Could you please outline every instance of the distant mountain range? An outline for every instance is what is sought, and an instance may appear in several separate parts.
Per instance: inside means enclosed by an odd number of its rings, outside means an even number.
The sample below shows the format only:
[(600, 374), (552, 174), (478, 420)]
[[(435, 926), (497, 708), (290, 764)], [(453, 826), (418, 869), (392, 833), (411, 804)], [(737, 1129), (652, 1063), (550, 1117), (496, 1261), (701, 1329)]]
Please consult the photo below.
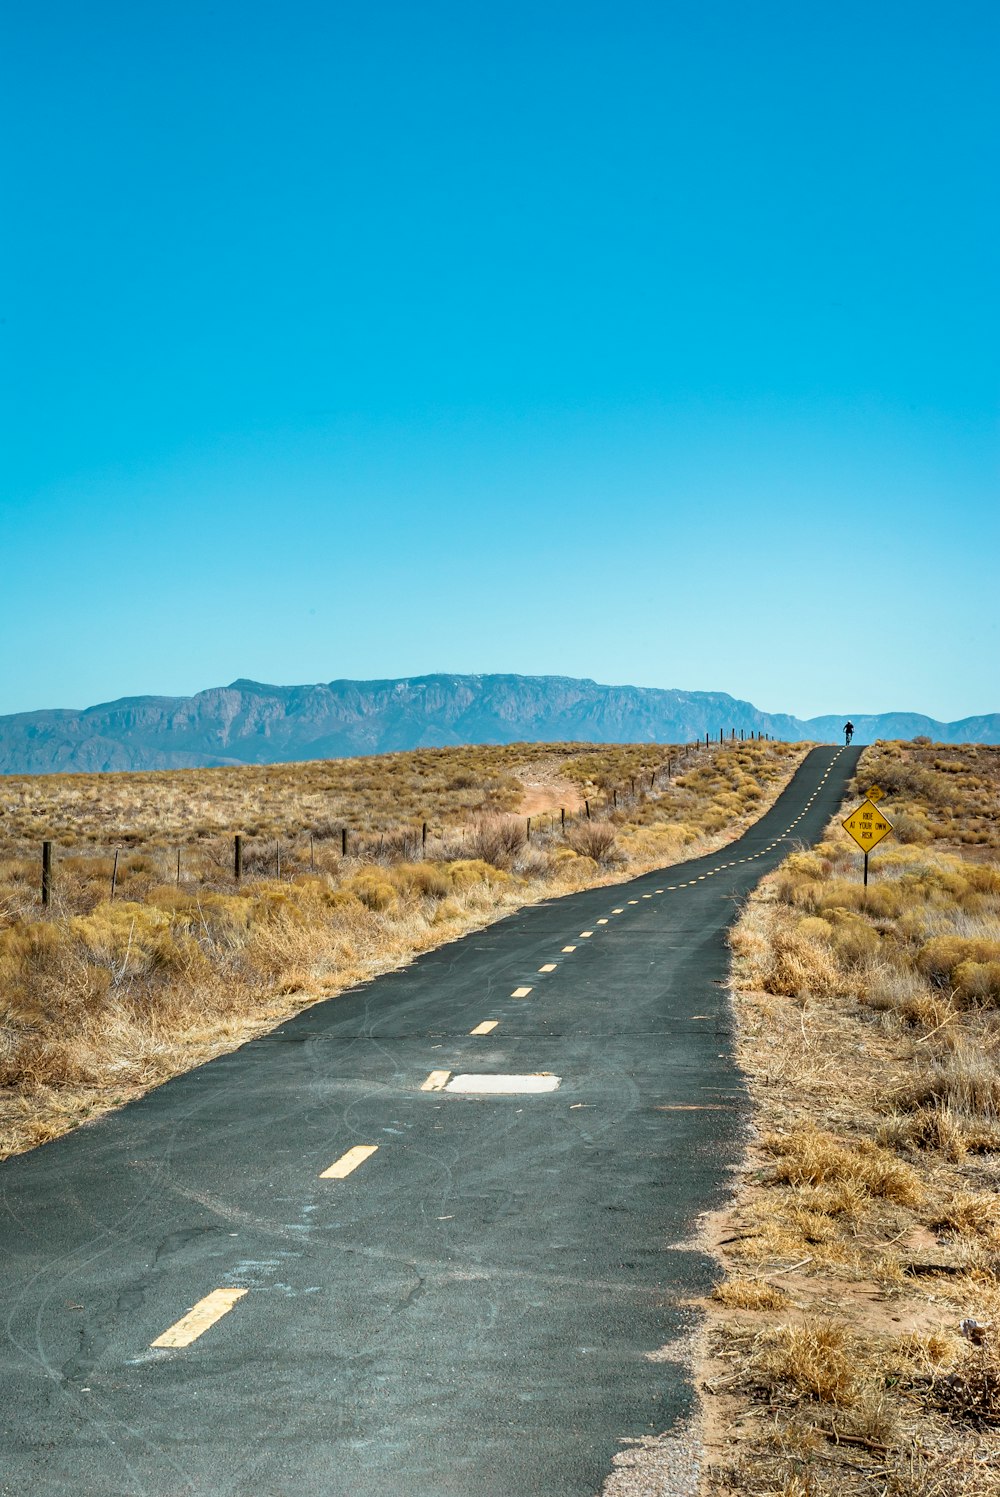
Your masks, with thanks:
[[(94, 772), (269, 763), (370, 754), (456, 744), (530, 741), (681, 742), (734, 729), (789, 740), (839, 741), (844, 720), (842, 713), (808, 720), (763, 712), (726, 694), (604, 685), (573, 678), (443, 674), (407, 679), (282, 687), (242, 680), (186, 698), (133, 697), (80, 710), (54, 709), (0, 717), (0, 773)], [(926, 735), (936, 741), (1000, 743), (1000, 713), (945, 724), (911, 712), (854, 717), (859, 742)]]

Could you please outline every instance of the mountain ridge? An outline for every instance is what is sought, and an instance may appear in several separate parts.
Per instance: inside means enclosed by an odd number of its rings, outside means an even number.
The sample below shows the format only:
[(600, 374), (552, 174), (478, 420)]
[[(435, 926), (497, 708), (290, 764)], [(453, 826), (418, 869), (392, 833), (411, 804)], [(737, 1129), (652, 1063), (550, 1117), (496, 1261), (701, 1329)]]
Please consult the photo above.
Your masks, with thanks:
[[(767, 713), (726, 693), (602, 684), (584, 677), (433, 673), (424, 676), (363, 681), (341, 678), (325, 683), (283, 686), (243, 678), (184, 697), (149, 695), (122, 698), (83, 709), (52, 708), (0, 717), (0, 774), (141, 770), (272, 763), (370, 754), (465, 743), (506, 743), (522, 741), (676, 742), (735, 730), (797, 740), (838, 741), (845, 718), (832, 713), (804, 721), (788, 714)], [(917, 713), (854, 714), (858, 740), (927, 736), (938, 741), (1000, 743), (1000, 714), (985, 714), (946, 724)]]

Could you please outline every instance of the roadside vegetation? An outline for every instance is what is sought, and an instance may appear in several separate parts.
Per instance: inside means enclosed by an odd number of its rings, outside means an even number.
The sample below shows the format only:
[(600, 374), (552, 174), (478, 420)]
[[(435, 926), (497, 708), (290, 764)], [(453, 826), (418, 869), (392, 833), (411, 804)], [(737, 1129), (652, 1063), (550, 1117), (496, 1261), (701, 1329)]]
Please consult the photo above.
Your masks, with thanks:
[[(527, 745), (431, 750), (351, 760), (204, 771), (4, 778), (0, 826), (0, 1157), (46, 1140), (271, 1027), (282, 1019), (534, 900), (628, 877), (709, 849), (736, 836), (771, 803), (803, 756), (802, 746), (749, 741), (689, 750), (650, 745)], [(44, 910), (39, 901), (41, 840), (54, 841), (52, 901)], [(244, 836), (244, 878), (234, 879), (233, 834)]]
[(733, 1207), (712, 1225), (712, 1240), (726, 1274), (714, 1292), (704, 1379), (706, 1428), (720, 1432), (703, 1485), (704, 1493), (772, 1497), (979, 1497), (1000, 1492), (1000, 863), (1000, 748), (975, 746), (943, 747), (921, 742), (879, 744), (863, 754), (850, 805), (877, 783), (896, 833), (872, 853), (870, 887), (861, 882), (861, 856), (835, 818), (818, 848), (796, 852), (759, 887), (732, 935), (737, 1045), (754, 1106), (754, 1135)]

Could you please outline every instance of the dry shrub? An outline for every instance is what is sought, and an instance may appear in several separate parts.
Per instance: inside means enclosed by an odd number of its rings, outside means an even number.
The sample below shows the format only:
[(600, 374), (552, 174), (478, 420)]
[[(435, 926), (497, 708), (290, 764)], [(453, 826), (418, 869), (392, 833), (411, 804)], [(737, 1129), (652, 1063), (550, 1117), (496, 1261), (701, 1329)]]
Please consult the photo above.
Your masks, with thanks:
[(584, 821), (572, 829), (567, 839), (575, 852), (579, 855), (592, 859), (596, 865), (605, 865), (617, 861), (616, 832), (614, 826), (604, 822)]
[(781, 1326), (761, 1335), (752, 1363), (753, 1377), (767, 1387), (841, 1407), (848, 1407), (857, 1402), (860, 1389), (856, 1351), (845, 1329), (834, 1322), (816, 1322), (793, 1326)]
[(955, 1423), (975, 1429), (996, 1429), (1000, 1424), (1000, 1362), (995, 1351), (984, 1347), (972, 1353), (963, 1367), (944, 1376), (932, 1379), (929, 1396), (936, 1407)]
[(352, 895), (370, 910), (383, 912), (393, 909), (398, 903), (398, 890), (394, 882), (383, 873), (367, 869), (355, 874), (344, 883), (342, 892)]
[(965, 1158), (969, 1148), (964, 1124), (949, 1107), (919, 1108), (909, 1114), (893, 1114), (879, 1130), (878, 1140), (883, 1146), (898, 1150), (932, 1150), (940, 1153), (952, 1163), (959, 1163)]
[(960, 967), (996, 967), (1000, 972), (1000, 942), (989, 939), (956, 935), (946, 935), (932, 938), (920, 950), (917, 957), (917, 967), (933, 982), (939, 985), (954, 984), (956, 970)]
[(510, 870), (527, 842), (526, 824), (519, 818), (507, 816), (488, 816), (480, 819), (472, 826), (468, 841), (468, 846), (474, 857), (497, 868)]
[(1000, 1219), (996, 1193), (959, 1191), (951, 1195), (937, 1210), (929, 1224), (934, 1230), (944, 1230), (963, 1235), (981, 1236), (993, 1242), (1000, 1242)]
[(937, 1107), (946, 1108), (965, 1117), (993, 1122), (1000, 1121), (1000, 1076), (994, 1055), (983, 1047), (960, 1038), (951, 1049), (940, 1054), (895, 1091), (891, 1101), (898, 1110), (909, 1111)]
[(771, 1179), (776, 1183), (798, 1186), (842, 1183), (851, 1185), (867, 1196), (910, 1206), (919, 1204), (922, 1198), (918, 1177), (911, 1167), (869, 1139), (854, 1139), (847, 1145), (832, 1134), (803, 1124), (787, 1134), (768, 1134), (763, 1141), (764, 1147), (779, 1159)]
[(736, 1276), (714, 1287), (711, 1298), (728, 1307), (756, 1311), (779, 1309), (787, 1305), (789, 1297), (781, 1288), (765, 1281), (740, 1276)]
[(957, 998), (967, 1003), (995, 1006), (1000, 1002), (1000, 959), (981, 962), (966, 959), (960, 962), (951, 972)]
[(760, 983), (765, 991), (776, 995), (796, 997), (809, 993), (827, 994), (841, 991), (843, 980), (826, 938), (791, 927), (782, 927), (775, 930), (771, 944), (771, 962)]

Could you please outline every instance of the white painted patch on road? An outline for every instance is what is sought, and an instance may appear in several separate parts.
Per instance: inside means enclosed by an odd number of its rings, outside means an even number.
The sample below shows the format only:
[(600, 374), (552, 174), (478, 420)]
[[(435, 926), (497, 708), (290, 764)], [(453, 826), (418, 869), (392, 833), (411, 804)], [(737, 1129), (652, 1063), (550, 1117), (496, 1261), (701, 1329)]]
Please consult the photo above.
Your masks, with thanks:
[(179, 1348), (186, 1347), (201, 1336), (224, 1315), (248, 1292), (246, 1288), (215, 1289), (191, 1308), (188, 1313), (175, 1323), (151, 1343), (151, 1348)]
[(445, 1089), (449, 1092), (471, 1095), (513, 1095), (550, 1092), (558, 1089), (562, 1078), (551, 1073), (536, 1073), (527, 1075), (499, 1074), (462, 1074), (454, 1076)]
[(377, 1152), (378, 1146), (372, 1145), (356, 1145), (347, 1151), (330, 1166), (320, 1174), (319, 1179), (344, 1179), (373, 1154)]

